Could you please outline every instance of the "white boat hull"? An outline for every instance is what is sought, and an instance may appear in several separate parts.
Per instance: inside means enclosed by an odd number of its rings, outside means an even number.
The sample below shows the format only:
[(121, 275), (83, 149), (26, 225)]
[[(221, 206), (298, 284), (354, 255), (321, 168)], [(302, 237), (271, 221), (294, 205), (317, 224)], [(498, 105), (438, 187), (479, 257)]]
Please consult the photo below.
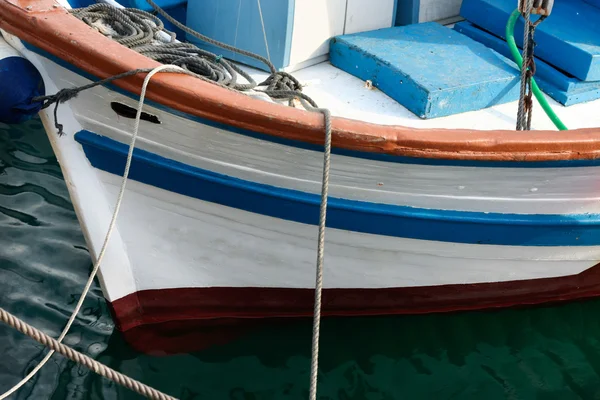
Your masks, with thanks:
[[(365, 157), (337, 152), (332, 158), (330, 224), (326, 234), (324, 315), (359, 315), (448, 311), (527, 304), (595, 296), (600, 293), (600, 276), (596, 266), (600, 257), (600, 195), (591, 178), (600, 175), (599, 165), (529, 166), (512, 163), (444, 163)], [(320, 190), (322, 152), (317, 148), (276, 141), (183, 115), (151, 103), (143, 109), (161, 123), (142, 121), (132, 172), (114, 235), (100, 273), (102, 287), (122, 331), (132, 331), (145, 326), (174, 323), (180, 329), (182, 322), (219, 319), (311, 316), (316, 254), (316, 199)], [(102, 244), (121, 182), (124, 143), (128, 143), (134, 120), (114, 114), (112, 101), (135, 107), (136, 100), (109, 87), (95, 87), (59, 108), (58, 116), (67, 135), (58, 138), (51, 109), (43, 111), (41, 116), (57, 156), (93, 257)], [(48, 92), (89, 82), (85, 77), (21, 46), (19, 50), (35, 64), (45, 78)]]

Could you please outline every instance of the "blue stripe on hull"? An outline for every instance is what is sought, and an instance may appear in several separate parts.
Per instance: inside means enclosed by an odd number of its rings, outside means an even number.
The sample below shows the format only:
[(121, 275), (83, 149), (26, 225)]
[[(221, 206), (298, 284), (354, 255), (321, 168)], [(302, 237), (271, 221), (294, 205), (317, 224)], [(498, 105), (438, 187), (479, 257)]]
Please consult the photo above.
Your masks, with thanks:
[[(373, 234), (415, 239), (462, 243), (529, 246), (587, 246), (600, 244), (600, 214), (567, 215), (525, 215), (424, 209), (333, 198), (329, 198), (327, 226), (332, 228)], [(313, 194), (247, 181), (184, 164), (140, 149), (135, 149), (130, 175), (130, 179), (184, 195), (250, 212), (301, 223), (317, 225), (318, 220), (320, 195)], [(74, 137), (82, 146), (93, 167), (122, 176), (128, 149), (127, 145), (88, 131), (80, 131)]]
[[(410, 157), (350, 150), (333, 147), (331, 153), (351, 157), (364, 159), (407, 164), (456, 166), (473, 167), (500, 168), (554, 168), (600, 166), (600, 158), (596, 159), (545, 161), (515, 161), (455, 160)], [(242, 135), (288, 146), (322, 152), (322, 146), (300, 141), (288, 139), (240, 128), (235, 127), (181, 112), (146, 98), (145, 104), (170, 113), (202, 124)], [(26, 48), (87, 79), (95, 81), (100, 79), (71, 64), (66, 61), (30, 44), (23, 42)], [(135, 95), (113, 84), (105, 84), (105, 88), (135, 100), (139, 100), (139, 95)]]

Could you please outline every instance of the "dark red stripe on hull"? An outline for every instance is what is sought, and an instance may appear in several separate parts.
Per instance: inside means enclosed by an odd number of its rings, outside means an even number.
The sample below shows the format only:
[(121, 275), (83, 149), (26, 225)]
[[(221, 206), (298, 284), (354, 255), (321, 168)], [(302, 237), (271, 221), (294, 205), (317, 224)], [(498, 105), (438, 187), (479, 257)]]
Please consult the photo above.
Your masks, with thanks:
[[(125, 333), (126, 339), (138, 350), (155, 353), (187, 352), (228, 339), (240, 333), (240, 326), (253, 326), (263, 318), (311, 317), (314, 296), (313, 289), (304, 289), (212, 287), (208, 288), (190, 288), (146, 290), (131, 294), (112, 303), (113, 314), (118, 328)], [(563, 277), (491, 283), (398, 288), (366, 289), (326, 289), (323, 294), (323, 316), (354, 316), (432, 313), (507, 307), (555, 302), (600, 296), (600, 264), (579, 274)]]

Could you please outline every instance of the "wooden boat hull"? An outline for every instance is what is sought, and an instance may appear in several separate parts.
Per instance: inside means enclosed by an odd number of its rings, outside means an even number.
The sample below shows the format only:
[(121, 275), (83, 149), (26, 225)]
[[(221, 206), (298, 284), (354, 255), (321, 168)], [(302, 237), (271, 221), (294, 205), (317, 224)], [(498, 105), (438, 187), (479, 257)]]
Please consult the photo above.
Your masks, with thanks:
[[(600, 225), (595, 224), (596, 190), (588, 181), (600, 167), (594, 165), (566, 167), (525, 165), (469, 164), (389, 161), (335, 154), (332, 163), (332, 181), (326, 254), (324, 314), (340, 316), (440, 312), (529, 304), (593, 296), (599, 294)], [(135, 332), (134, 345), (146, 351), (186, 350), (148, 336), (159, 325), (161, 336), (174, 323), (183, 332), (182, 321), (197, 327), (198, 321), (311, 316), (312, 311), (321, 151), (272, 141), (222, 126), (216, 127), (151, 104), (144, 109), (162, 123), (143, 122), (127, 191), (118, 222), (118, 235), (111, 243), (112, 255), (101, 268), (101, 282), (120, 330)], [(110, 104), (114, 102), (135, 106), (135, 99), (110, 88), (100, 88), (85, 92), (59, 111), (68, 133), (64, 138), (56, 137), (51, 112), (45, 112), (44, 121), (66, 176), (92, 251), (97, 252), (118, 192), (132, 120), (116, 115)], [(85, 83), (87, 79), (50, 60), (30, 52), (56, 87)], [(86, 199), (104, 203), (104, 215)]]
[[(600, 175), (597, 129), (573, 132), (574, 138), (555, 133), (532, 133), (525, 138), (506, 132), (422, 130), (336, 120), (332, 164), (324, 284), (324, 316), (342, 316), (442, 312), (503, 307), (593, 297), (600, 294), (600, 205), (595, 176)], [(160, 101), (171, 88), (158, 76), (145, 110), (124, 203), (99, 278), (118, 326), (137, 349), (153, 352), (187, 351), (197, 340), (185, 332), (203, 325), (271, 318), (309, 317), (312, 311), (318, 212), (322, 159), (320, 117), (269, 104), (237, 102), (237, 94), (212, 101), (209, 112), (192, 111), (207, 102), (205, 93), (196, 105), (194, 88), (175, 99)], [(42, 111), (42, 118), (61, 167), (93, 257), (100, 249), (116, 199), (133, 122), (122, 109), (136, 106), (136, 94), (122, 87), (109, 85), (88, 90), (60, 108), (58, 115), (67, 135), (57, 137), (51, 110)], [(91, 72), (32, 43), (24, 45), (13, 35), (7, 37), (42, 72), (48, 92), (89, 83)]]

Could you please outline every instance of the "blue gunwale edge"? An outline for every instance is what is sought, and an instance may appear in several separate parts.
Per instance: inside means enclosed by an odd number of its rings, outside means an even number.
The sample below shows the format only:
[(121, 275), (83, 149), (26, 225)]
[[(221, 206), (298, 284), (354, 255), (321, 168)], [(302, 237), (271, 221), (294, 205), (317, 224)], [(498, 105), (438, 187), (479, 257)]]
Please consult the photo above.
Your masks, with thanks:
[[(509, 214), (427, 209), (329, 197), (327, 226), (331, 228), (387, 236), (458, 243), (526, 246), (585, 246), (600, 245), (600, 214), (547, 215)], [(280, 219), (314, 225), (318, 223), (320, 195), (248, 181), (195, 167), (135, 148), (130, 174), (131, 179), (166, 190), (221, 205)], [(129, 145), (84, 130), (75, 134), (75, 140), (81, 144), (88, 159), (95, 168), (114, 174), (122, 176)]]

